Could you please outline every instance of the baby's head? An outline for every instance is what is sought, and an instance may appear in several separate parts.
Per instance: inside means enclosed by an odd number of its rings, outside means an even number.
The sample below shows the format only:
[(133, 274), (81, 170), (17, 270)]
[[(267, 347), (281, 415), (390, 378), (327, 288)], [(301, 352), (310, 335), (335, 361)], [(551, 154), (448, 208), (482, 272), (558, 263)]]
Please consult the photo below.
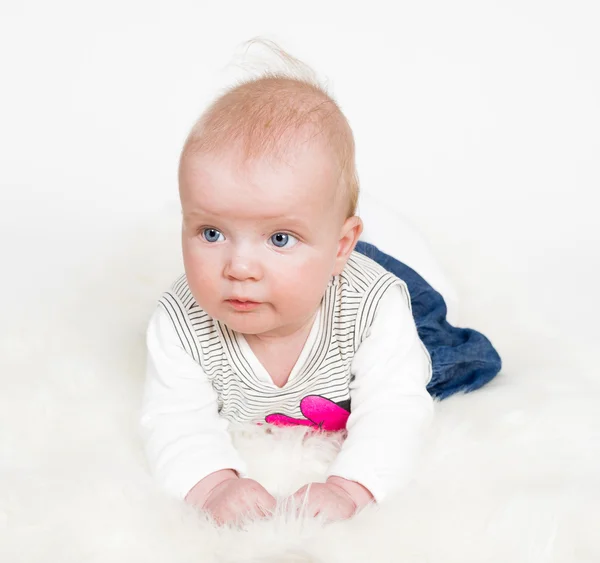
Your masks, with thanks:
[[(238, 332), (264, 336), (286, 336), (304, 326), (313, 318), (331, 278), (341, 272), (361, 233), (362, 223), (355, 215), (358, 194), (353, 135), (346, 119), (337, 105), (320, 87), (310, 81), (271, 74), (244, 83), (228, 91), (208, 108), (193, 128), (182, 151), (179, 172), (179, 185), (183, 216), (182, 241), (186, 275), (192, 293), (200, 306), (211, 316)], [(241, 305), (239, 299), (258, 303)]]

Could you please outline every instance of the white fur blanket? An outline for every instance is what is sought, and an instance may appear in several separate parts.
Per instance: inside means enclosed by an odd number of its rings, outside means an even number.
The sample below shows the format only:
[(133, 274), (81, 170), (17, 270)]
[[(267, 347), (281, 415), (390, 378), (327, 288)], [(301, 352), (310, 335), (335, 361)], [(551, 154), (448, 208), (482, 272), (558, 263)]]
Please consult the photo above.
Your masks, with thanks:
[[(580, 368), (575, 347), (566, 345), (567, 323), (560, 334), (526, 307), (515, 288), (511, 303), (490, 303), (481, 287), (464, 300), (471, 323), (487, 331), (503, 355), (505, 371), (483, 390), (441, 402), (414, 484), (381, 507), (366, 510), (351, 521), (324, 526), (319, 521), (301, 521), (281, 512), (271, 521), (249, 523), (244, 530), (217, 529), (191, 509), (159, 492), (149, 477), (136, 429), (143, 371), (145, 323), (157, 297), (179, 267), (154, 242), (149, 231), (130, 245), (97, 257), (100, 268), (86, 267), (57, 284), (46, 279), (46, 290), (13, 313), (9, 299), (0, 340), (0, 557), (2, 563), (39, 562), (285, 562), (489, 562), (596, 562), (600, 560), (600, 449), (599, 387), (593, 373)], [(235, 438), (255, 477), (280, 496), (308, 481), (321, 478), (337, 444), (321, 435), (302, 442), (302, 429), (278, 430), (271, 435), (258, 428), (235, 429)]]

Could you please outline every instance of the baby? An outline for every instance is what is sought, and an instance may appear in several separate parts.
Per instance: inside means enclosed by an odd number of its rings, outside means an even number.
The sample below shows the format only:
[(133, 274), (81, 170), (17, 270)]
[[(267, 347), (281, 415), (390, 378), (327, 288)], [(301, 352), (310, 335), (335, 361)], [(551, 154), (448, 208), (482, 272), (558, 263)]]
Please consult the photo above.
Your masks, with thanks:
[(347, 437), (324, 482), (308, 484), (295, 493), (296, 500), (304, 501), (309, 515), (319, 514), (330, 520), (349, 518), (368, 503), (379, 502), (408, 482), (421, 433), (433, 414), (433, 400), (427, 388), (432, 376), (431, 356), (418, 335), (406, 283), (371, 258), (355, 250), (363, 225), (355, 213), (359, 189), (355, 164), (353, 132), (339, 107), (317, 83), (281, 74), (268, 74), (236, 86), (216, 100), (203, 114), (187, 138), (180, 158), (179, 185), (182, 210), (182, 243), (185, 272), (162, 297), (147, 330), (148, 361), (144, 404), (141, 422), (148, 458), (154, 474), (167, 491), (206, 511), (219, 523), (233, 522), (245, 515), (269, 516), (277, 501), (259, 483), (247, 477), (244, 462), (233, 446), (227, 430), (229, 422), (299, 425), (330, 431), (347, 430)]

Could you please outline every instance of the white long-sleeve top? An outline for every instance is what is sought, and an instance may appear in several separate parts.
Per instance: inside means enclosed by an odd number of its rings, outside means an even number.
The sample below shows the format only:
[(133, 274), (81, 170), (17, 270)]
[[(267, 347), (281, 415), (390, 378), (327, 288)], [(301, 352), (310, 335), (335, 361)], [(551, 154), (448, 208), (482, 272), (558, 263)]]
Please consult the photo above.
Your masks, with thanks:
[(228, 422), (275, 422), (284, 420), (331, 430), (346, 422), (347, 438), (327, 473), (358, 482), (370, 490), (377, 501), (406, 484), (410, 479), (423, 428), (433, 413), (433, 400), (425, 388), (431, 377), (431, 360), (416, 331), (406, 285), (373, 261), (355, 252), (344, 271), (330, 282), (307, 341), (286, 383), (282, 388), (276, 386), (243, 337), (211, 318), (196, 305), (183, 276), (162, 298), (150, 321), (147, 332), (147, 370), (141, 423), (146, 452), (153, 473), (166, 490), (181, 498), (201, 479), (218, 470), (232, 468), (243, 476), (247, 473), (245, 463), (233, 446), (228, 430)]

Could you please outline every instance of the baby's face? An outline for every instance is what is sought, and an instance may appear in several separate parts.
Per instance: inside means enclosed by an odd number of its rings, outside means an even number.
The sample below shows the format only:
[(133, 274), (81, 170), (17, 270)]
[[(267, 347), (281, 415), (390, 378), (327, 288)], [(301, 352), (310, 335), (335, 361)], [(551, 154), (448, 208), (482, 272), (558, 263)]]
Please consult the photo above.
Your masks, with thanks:
[[(344, 223), (344, 203), (336, 198), (338, 170), (325, 150), (305, 144), (305, 148), (291, 152), (285, 158), (285, 162), (263, 159), (242, 165), (235, 152), (192, 156), (185, 161), (180, 172), (180, 190), (183, 213), (182, 246), (186, 274), (191, 291), (199, 305), (211, 316), (238, 332), (267, 336), (286, 336), (306, 324), (316, 312), (331, 276), (338, 274), (336, 262), (341, 230)], [(240, 300), (255, 302), (243, 304)]]

